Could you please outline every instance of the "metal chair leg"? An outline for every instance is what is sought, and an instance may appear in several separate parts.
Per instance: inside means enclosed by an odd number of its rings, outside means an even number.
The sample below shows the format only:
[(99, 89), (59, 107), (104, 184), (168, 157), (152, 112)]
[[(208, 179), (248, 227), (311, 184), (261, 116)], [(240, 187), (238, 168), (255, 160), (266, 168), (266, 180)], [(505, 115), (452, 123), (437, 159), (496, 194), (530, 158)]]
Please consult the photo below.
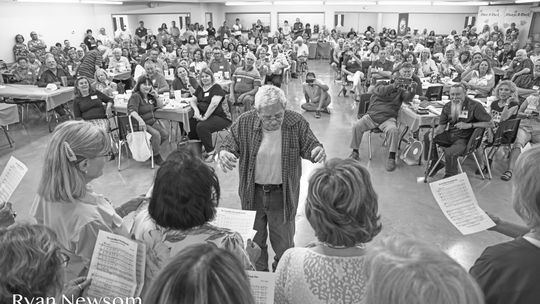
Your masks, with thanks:
[(436, 162), (429, 171), (426, 178), (425, 177), (425, 181), (426, 183), (428, 179), (432, 174), (437, 166), (442, 160), (444, 157), (444, 153), (441, 153), (441, 155)]
[(488, 157), (488, 154), (486, 149), (484, 149), (484, 155), (483, 155), (485, 159), (487, 170), (488, 168), (488, 177), (491, 181), (492, 178), (491, 165), (490, 161)]
[(478, 169), (480, 172), (481, 176), (484, 181), (485, 177), (483, 173), (483, 171), (481, 167), (475, 152), (472, 153), (473, 159), (474, 159)]
[[(462, 162), (462, 161), (459, 160), (459, 156), (457, 160), (458, 168), (459, 172), (462, 173), (463, 173)], [(467, 157), (463, 157), (463, 162), (464, 162), (466, 158)]]
[(369, 132), (368, 135), (368, 144), (369, 156), (369, 160), (373, 159), (372, 158), (371, 143), (371, 132)]
[(6, 126), (2, 126), (2, 128), (10, 146), (11, 149), (13, 146), (13, 142), (11, 138), (8, 133), (8, 131)]
[(124, 143), (122, 140), (118, 142), (118, 171), (122, 170), (121, 169), (122, 152), (122, 148), (123, 148)]

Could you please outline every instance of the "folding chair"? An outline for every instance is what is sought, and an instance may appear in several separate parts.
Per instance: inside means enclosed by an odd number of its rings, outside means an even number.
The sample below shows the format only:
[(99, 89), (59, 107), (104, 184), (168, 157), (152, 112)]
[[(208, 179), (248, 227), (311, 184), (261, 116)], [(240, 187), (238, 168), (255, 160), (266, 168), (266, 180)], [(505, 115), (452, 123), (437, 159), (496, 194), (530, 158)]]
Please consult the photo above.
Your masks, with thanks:
[[(372, 152), (371, 135), (374, 134), (379, 134), (384, 132), (382, 130), (378, 128), (373, 128), (375, 129), (371, 129), (368, 134), (368, 140), (369, 158), (371, 161), (372, 157)], [(382, 146), (385, 146), (387, 139), (385, 134), (385, 137), (383, 141)]]
[[(477, 167), (480, 172), (482, 179), (486, 179), (483, 173), (477, 158), (476, 153), (477, 149), (481, 146), (482, 141), (485, 130), (484, 128), (476, 128), (470, 138), (467, 145), (465, 150), (458, 158), (458, 166), (459, 172), (463, 173), (462, 165), (467, 158), (472, 155), (475, 161)], [(427, 182), (427, 178), (431, 175), (439, 163), (441, 162), (445, 155), (444, 151), (440, 156), (436, 163), (432, 166), (430, 171), (427, 176), (425, 182)]]
[(360, 119), (366, 113), (369, 106), (372, 95), (371, 93), (364, 93), (366, 94), (361, 94), (359, 100), (357, 118)]
[[(139, 126), (138, 122), (130, 116), (126, 115), (121, 116), (116, 116), (116, 122), (118, 129), (118, 171), (122, 170), (121, 169), (122, 153), (122, 148), (124, 145), (128, 148), (127, 138), (127, 134), (130, 133), (130, 124), (129, 119), (133, 119), (131, 122), (134, 130), (138, 130)], [(154, 169), (154, 158), (152, 150), (151, 163), (151, 168)], [(126, 151), (127, 155), (129, 155), (129, 150)]]
[(489, 178), (492, 179), (491, 165), (491, 161), (493, 157), (498, 150), (502, 146), (506, 146), (510, 147), (514, 143), (516, 139), (520, 124), (520, 119), (514, 119), (510, 120), (507, 120), (500, 123), (496, 131), (493, 139), (493, 143), (485, 147), (487, 148), (490, 147), (489, 154), (485, 148), (483, 157), (484, 156), (487, 166), (488, 170)]

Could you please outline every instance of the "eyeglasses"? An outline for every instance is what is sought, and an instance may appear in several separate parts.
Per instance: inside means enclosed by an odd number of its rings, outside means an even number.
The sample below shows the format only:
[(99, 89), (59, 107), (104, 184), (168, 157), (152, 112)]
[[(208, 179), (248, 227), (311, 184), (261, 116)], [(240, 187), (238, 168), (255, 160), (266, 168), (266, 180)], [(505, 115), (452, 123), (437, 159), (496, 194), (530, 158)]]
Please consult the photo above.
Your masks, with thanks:
[(66, 253), (62, 251), (59, 251), (58, 255), (62, 266), (65, 267), (67, 267), (69, 264), (70, 260), (70, 256)]

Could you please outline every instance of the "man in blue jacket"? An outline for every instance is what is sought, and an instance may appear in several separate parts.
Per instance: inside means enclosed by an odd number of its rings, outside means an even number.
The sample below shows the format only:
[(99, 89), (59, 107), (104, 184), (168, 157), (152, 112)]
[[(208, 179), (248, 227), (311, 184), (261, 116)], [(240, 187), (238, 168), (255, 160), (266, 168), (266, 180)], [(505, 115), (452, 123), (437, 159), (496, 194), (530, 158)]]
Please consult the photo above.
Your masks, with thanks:
[(419, 77), (413, 76), (414, 68), (411, 63), (403, 63), (395, 80), (392, 84), (384, 84), (380, 83), (374, 88), (369, 107), (366, 114), (353, 126), (353, 134), (350, 147), (353, 149), (350, 158), (358, 160), (360, 159), (358, 152), (364, 132), (377, 128), (385, 133), (389, 147), (389, 156), (385, 167), (387, 171), (394, 171), (396, 167), (396, 156), (399, 140), (399, 131), (397, 125), (397, 119), (399, 111), (403, 102), (410, 102), (413, 98), (415, 94), (422, 95), (422, 87)]

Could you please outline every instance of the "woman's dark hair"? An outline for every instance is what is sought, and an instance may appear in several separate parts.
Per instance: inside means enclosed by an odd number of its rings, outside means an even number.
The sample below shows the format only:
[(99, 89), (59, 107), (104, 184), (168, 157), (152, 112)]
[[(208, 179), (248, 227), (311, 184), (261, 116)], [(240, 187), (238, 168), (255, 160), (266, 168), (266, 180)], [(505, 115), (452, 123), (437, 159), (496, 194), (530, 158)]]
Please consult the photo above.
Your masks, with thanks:
[[(122, 51), (122, 56), (126, 57), (131, 63), (131, 61), (132, 59), (130, 50), (127, 48), (123, 48), (121, 49)], [(128, 51), (127, 52), (127, 54), (128, 55), (124, 56), (124, 50)]]
[(377, 55), (380, 51), (380, 46), (378, 44), (374, 44), (371, 48), (371, 52), (373, 53), (375, 48), (377, 48)]
[(233, 43), (229, 43), (228, 47), (227, 48), (229, 52), (234, 51), (236, 51), (236, 45)]
[(195, 61), (195, 54), (198, 53), (199, 53), (200, 57), (200, 60), (203, 61), (204, 61), (205, 57), (204, 59), (204, 54), (202, 50), (199, 48), (197, 49), (193, 52), (193, 58)]
[(80, 97), (82, 97), (81, 93), (78, 87), (79, 83), (81, 80), (85, 80), (88, 82), (89, 88), (89, 95), (91, 95), (95, 93), (94, 87), (93, 89), (89, 78), (85, 76), (80, 76), (75, 80), (74, 85), (74, 92), (75, 96)]
[[(458, 58), (461, 63), (468, 63), (471, 59), (471, 53), (469, 51), (465, 50), (460, 53)], [(462, 55), (466, 55), (467, 57), (465, 61), (462, 61)]]
[(153, 191), (148, 210), (151, 217), (161, 227), (170, 229), (185, 230), (202, 225), (214, 219), (220, 196), (220, 186), (217, 176), (212, 168), (208, 166), (199, 158), (189, 151), (182, 150), (172, 152), (157, 172), (154, 184)]
[(418, 64), (418, 61), (416, 55), (415, 56), (414, 52), (410, 51), (403, 54), (403, 62), (408, 62), (408, 57), (411, 56), (413, 57), (413, 61), (412, 64), (414, 65)]
[(18, 33), (15, 37), (15, 41), (17, 44), (17, 38), (20, 37), (22, 38), (22, 42), (26, 41), (25, 40), (23, 35), (19, 34)]
[[(152, 82), (151, 78), (146, 75), (143, 75), (138, 78), (135, 86), (133, 90), (134, 93), (139, 93), (140, 95), (140, 88), (143, 83), (147, 84), (148, 85), (153, 86), (153, 82)], [(148, 99), (154, 101), (152, 102), (156, 102), (154, 95), (150, 94), (147, 95)]]
[(193, 40), (195, 45), (197, 42), (197, 40), (194, 35), (190, 35), (187, 40), (189, 44), (190, 43), (191, 43), (192, 38)]

